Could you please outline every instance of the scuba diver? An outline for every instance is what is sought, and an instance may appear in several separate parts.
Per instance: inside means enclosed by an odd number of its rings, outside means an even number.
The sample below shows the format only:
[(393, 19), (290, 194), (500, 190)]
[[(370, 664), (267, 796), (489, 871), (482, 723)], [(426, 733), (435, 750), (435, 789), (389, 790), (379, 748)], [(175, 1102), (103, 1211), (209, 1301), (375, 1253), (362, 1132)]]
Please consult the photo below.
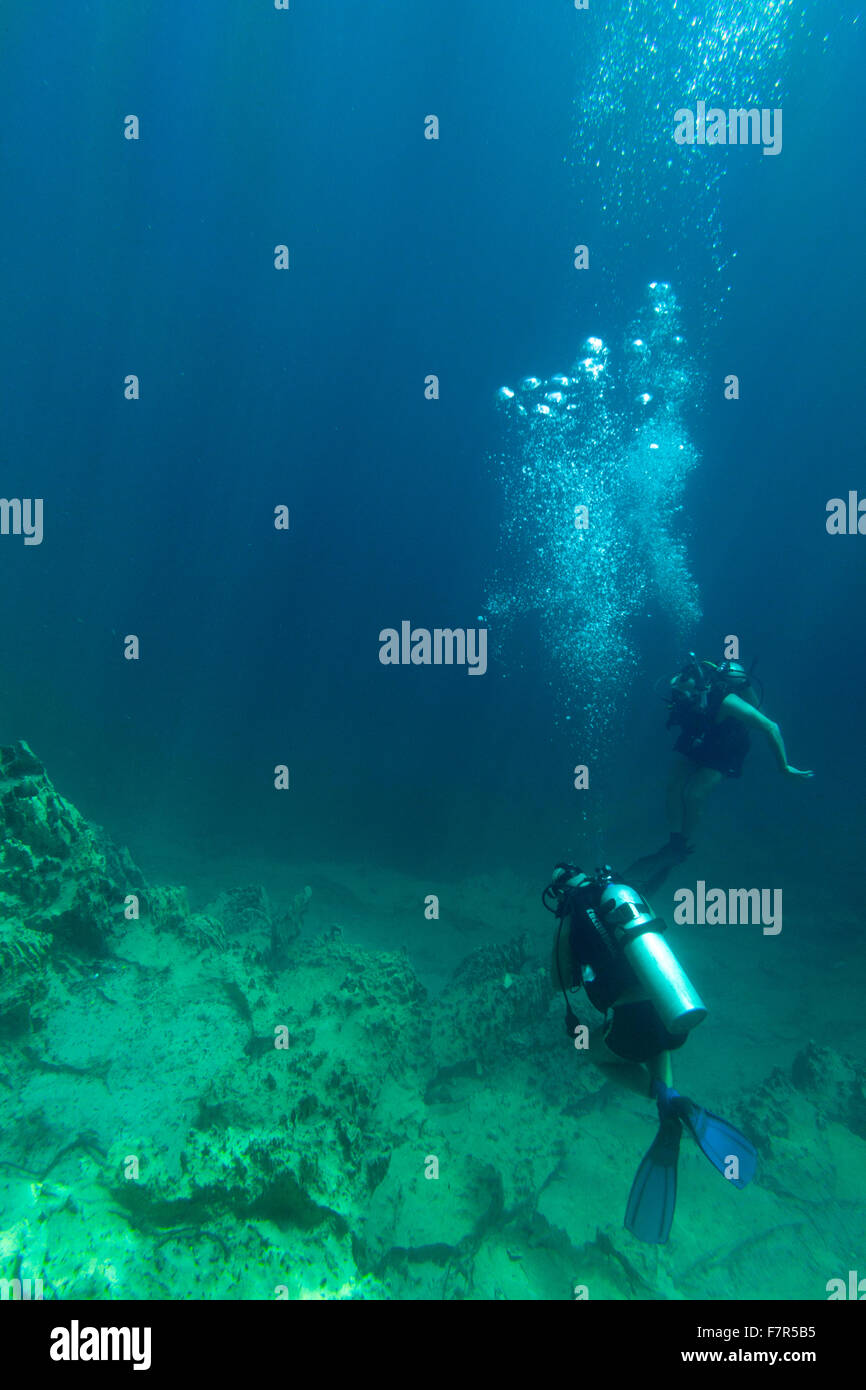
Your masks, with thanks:
[(567, 991), (583, 987), (592, 1005), (606, 1016), (600, 1034), (590, 1035), (591, 1050), (601, 1066), (628, 1063), (631, 1070), (620, 1076), (633, 1088), (657, 1101), (659, 1130), (634, 1179), (625, 1216), (625, 1227), (642, 1242), (665, 1244), (673, 1221), (676, 1199), (678, 1154), (684, 1126), (714, 1167), (740, 1189), (755, 1177), (757, 1155), (749, 1140), (731, 1125), (673, 1089), (671, 1053), (683, 1046), (691, 1030), (707, 1016), (706, 1008), (662, 936), (665, 926), (639, 891), (616, 878), (608, 865), (591, 876), (572, 865), (559, 863), (541, 901), (559, 919), (552, 954), (552, 979), (566, 1000), (566, 1030), (573, 1036), (581, 1026), (571, 1007)]
[(814, 777), (813, 771), (802, 771), (789, 764), (780, 727), (760, 712), (761, 699), (756, 692), (754, 676), (739, 661), (726, 659), (718, 666), (706, 660), (699, 662), (692, 652), (684, 668), (670, 682), (668, 729), (676, 725), (682, 730), (674, 746), (675, 757), (666, 792), (666, 810), (670, 839), (662, 848), (632, 865), (626, 876), (639, 882), (645, 892), (656, 892), (672, 868), (685, 861), (694, 847), (689, 843), (708, 795), (724, 777), (739, 777), (751, 743), (750, 730), (763, 733), (773, 751), (782, 774), (797, 779)]

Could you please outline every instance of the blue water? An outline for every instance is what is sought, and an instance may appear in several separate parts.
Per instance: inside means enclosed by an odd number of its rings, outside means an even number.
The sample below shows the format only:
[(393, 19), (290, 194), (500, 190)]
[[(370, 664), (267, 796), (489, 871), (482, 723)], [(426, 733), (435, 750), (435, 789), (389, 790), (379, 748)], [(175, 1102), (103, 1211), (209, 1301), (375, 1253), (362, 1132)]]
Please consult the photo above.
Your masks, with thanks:
[[(793, 924), (771, 959), (738, 937), (699, 944), (696, 970), (721, 982), (690, 1081), (712, 1100), (761, 1084), (810, 1040), (866, 1064), (859, 1010), (864, 758), (862, 741), (864, 537), (827, 535), (826, 502), (866, 488), (862, 462), (863, 160), (859, 131), (864, 32), (856, 4), (713, 1), (679, 9), (655, 0), (537, 6), (514, 0), (302, 4), (283, 12), (237, 0), (186, 9), (157, 0), (127, 11), (96, 2), (43, 13), (12, 3), (2, 19), (2, 496), (45, 499), (43, 543), (1, 534), (5, 600), (0, 742), (27, 739), (60, 794), (127, 848), (150, 882), (186, 884), (196, 910), (231, 885), (261, 882), (281, 907), (312, 885), (307, 933), (341, 927), (358, 949), (402, 950), (434, 995), (464, 955), (527, 930), (538, 962), (547, 958), (549, 926), (536, 899), (557, 859), (630, 859), (664, 839), (663, 795), (670, 741), (654, 686), (692, 649), (716, 658), (730, 633), (757, 667), (792, 761), (817, 773), (808, 787), (781, 781), (764, 748), (707, 812), (697, 876), (784, 887)], [(589, 406), (574, 444), (587, 495), (621, 499), (601, 511), (611, 563), (588, 578), (574, 551), (551, 544), (552, 515), (522, 510), (527, 467), (548, 500), (564, 455), (558, 437), (514, 435), (495, 398), (500, 386), (571, 370), (592, 334), (611, 346), (612, 395)], [(652, 281), (671, 284), (689, 370), (675, 407), (692, 466), (638, 496), (625, 470), (634, 427), (625, 401), (625, 344)], [(784, 108), (784, 148), (678, 149), (671, 137), (674, 109), (698, 101)], [(455, 666), (383, 666), (378, 634), (406, 620), (419, 628), (490, 628), (490, 665), (480, 679)], [(395, 1296), (496, 1296), (497, 1278), (479, 1269), (472, 1289), (406, 1281)], [(620, 1185), (567, 1236), (576, 1250), (604, 1220), (621, 1223)], [(570, 1297), (567, 1271), (550, 1275), (506, 1296)], [(820, 1297), (836, 1266), (806, 1275), (781, 1296)], [(532, 1045), (568, 1049), (554, 1012)], [(424, 895), (440, 892), (452, 924), (424, 919)], [(529, 572), (528, 595), (507, 621), (495, 594), (516, 593)], [(120, 1296), (159, 1296), (129, 1271)], [(590, 245), (590, 269), (573, 269), (576, 244)], [(290, 768), (290, 791), (274, 792), (275, 766)], [(572, 768), (587, 763), (590, 789), (575, 791)], [(723, 399), (726, 374), (740, 377), (740, 400)], [(274, 246), (286, 243), (291, 269), (274, 270)], [(140, 637), (140, 660), (123, 659), (126, 635)], [(128, 373), (140, 378), (140, 400), (123, 399)], [(122, 138), (128, 114), (140, 117), (140, 139)], [(768, 1297), (745, 1273), (737, 1295)], [(423, 139), (428, 114), (439, 116), (440, 139)], [(288, 532), (272, 525), (280, 503), (291, 511)], [(658, 561), (662, 535), (683, 561)], [(439, 377), (440, 399), (424, 399), (428, 374)]]

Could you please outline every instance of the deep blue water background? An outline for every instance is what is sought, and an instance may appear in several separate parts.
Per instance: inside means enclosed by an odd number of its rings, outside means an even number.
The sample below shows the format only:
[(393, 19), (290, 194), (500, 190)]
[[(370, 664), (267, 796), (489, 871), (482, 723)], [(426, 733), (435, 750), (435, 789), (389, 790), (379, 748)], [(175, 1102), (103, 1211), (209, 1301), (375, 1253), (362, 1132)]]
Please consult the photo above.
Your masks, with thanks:
[[(740, 633), (747, 659), (759, 653), (769, 712), (783, 724), (792, 761), (820, 773), (807, 797), (782, 796), (769, 760), (753, 781), (750, 836), (777, 818), (773, 850), (795, 865), (851, 857), (863, 833), (864, 539), (825, 535), (826, 499), (866, 485), (862, 435), (863, 254), (862, 37), (822, 3), (832, 41), (823, 57), (808, 43), (791, 63), (782, 156), (743, 151), (722, 192), (725, 238), (736, 251), (729, 298), (713, 328), (695, 290), (706, 272), (706, 248), (697, 230), (691, 262), (671, 264), (667, 207), (648, 207), (607, 299), (604, 279), (571, 270), (570, 246), (604, 234), (570, 156), (589, 14), (502, 0), (296, 4), (289, 17), (243, 0), (188, 7), (154, 3), (123, 14), (94, 3), (45, 13), (20, 4), (1, 23), (3, 112), (0, 268), (6, 288), (2, 361), (2, 495), (45, 498), (45, 543), (1, 537), (5, 611), (0, 737), (29, 739), (61, 791), (151, 862), (161, 841), (291, 858), (370, 859), (428, 873), (486, 862), (547, 866), (582, 835), (569, 776), (581, 739), (555, 727), (544, 654), (521, 625), (525, 670), (473, 680), (457, 669), (389, 670), (377, 661), (382, 626), (474, 626), (495, 561), (501, 502), (492, 456), (501, 438), (492, 398), (501, 382), (567, 367), (588, 332), (616, 338), (648, 277), (672, 281), (714, 393), (692, 423), (703, 460), (686, 491), (691, 556), (707, 615), (696, 644), (713, 655), (724, 632)], [(668, 743), (650, 686), (679, 656), (669, 630), (645, 625), (642, 676), (611, 758), (593, 782), (592, 835), (616, 824), (625, 798), (651, 810), (659, 800)], [(729, 370), (741, 377), (741, 402), (726, 405), (717, 386)], [(292, 793), (273, 794), (274, 763), (290, 764)], [(433, 110), (443, 123), (439, 143), (422, 140), (422, 118)], [(143, 659), (124, 662), (120, 639), (139, 633)], [(287, 242), (293, 270), (275, 274), (272, 247)], [(126, 373), (141, 375), (142, 401), (122, 400)], [(273, 532), (273, 506), (291, 507), (290, 534)], [(126, 113), (141, 116), (140, 142), (120, 138)], [(426, 373), (440, 374), (442, 400), (423, 400)]]

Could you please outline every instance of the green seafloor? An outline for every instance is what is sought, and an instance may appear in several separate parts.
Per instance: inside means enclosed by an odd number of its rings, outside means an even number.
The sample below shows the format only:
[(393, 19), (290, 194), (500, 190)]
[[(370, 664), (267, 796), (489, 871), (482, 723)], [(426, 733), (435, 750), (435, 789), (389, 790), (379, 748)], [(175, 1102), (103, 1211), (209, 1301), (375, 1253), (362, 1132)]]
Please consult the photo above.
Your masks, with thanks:
[[(440, 988), (427, 988), (407, 951), (370, 947), (359, 925), (418, 897), (419, 885), (394, 880), (381, 897), (381, 878), (320, 865), (277, 907), (263, 887), (241, 883), (194, 910), (184, 886), (149, 884), (128, 854), (57, 792), (34, 751), (23, 741), (0, 750), (0, 1210), (0, 1277), (47, 1299), (431, 1299), (629, 1299), (826, 1299), (828, 1277), (846, 1279), (866, 1236), (866, 1069), (832, 1048), (797, 1039), (801, 1019), (781, 1012), (765, 1053), (792, 1059), (763, 1070), (759, 1031), (742, 1020), (726, 1091), (713, 1086), (713, 1106), (748, 1133), (760, 1153), (757, 1181), (741, 1192), (722, 1181), (689, 1140), (682, 1145), (677, 1219), (666, 1247), (643, 1246), (623, 1229), (622, 1217), (633, 1172), (655, 1129), (651, 1107), (574, 1053), (561, 1028), (562, 1003), (551, 990), (535, 902), (505, 879), (479, 877), (462, 885), (462, 939), (486, 939), (472, 901), (500, 913), (502, 939), (470, 951)], [(744, 979), (762, 967), (745, 959)]]

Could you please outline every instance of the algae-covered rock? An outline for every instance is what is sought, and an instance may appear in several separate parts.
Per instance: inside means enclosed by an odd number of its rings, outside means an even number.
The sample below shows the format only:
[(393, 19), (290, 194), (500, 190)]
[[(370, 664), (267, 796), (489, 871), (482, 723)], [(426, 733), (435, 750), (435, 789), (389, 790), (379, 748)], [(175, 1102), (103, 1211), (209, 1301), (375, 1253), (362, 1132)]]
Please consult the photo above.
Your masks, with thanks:
[(549, 1003), (549, 988), (546, 969), (528, 967), (528, 944), (525, 935), (504, 944), (481, 948), (461, 963), (433, 1010), (433, 1054), (440, 1067), (452, 1067), (475, 1059), (487, 1066), (511, 1056), (519, 1049), (518, 1036), (523, 1029), (545, 1018)]
[(328, 1195), (321, 1190), (316, 1165), (308, 1155), (299, 1155), (289, 1136), (279, 1131), (245, 1133), (230, 1128), (218, 1133), (191, 1131), (181, 1155), (181, 1173), (172, 1175), (158, 1158), (143, 1163), (137, 1180), (125, 1177), (126, 1146), (120, 1143), (109, 1156), (109, 1184), (114, 1196), (140, 1220), (157, 1227), (216, 1219), (228, 1214), (269, 1219), (278, 1224), (310, 1229), (336, 1214), (317, 1198)]
[(268, 896), (264, 888), (255, 885), (226, 889), (210, 904), (206, 907), (205, 912), (219, 920), (227, 934), (235, 936), (241, 936), (254, 930), (270, 933), (272, 912)]
[(833, 1049), (810, 1041), (805, 1049), (796, 1055), (791, 1070), (791, 1078), (796, 1090), (808, 1097), (825, 1118), (840, 1123), (862, 1138), (866, 1138), (866, 1068), (844, 1057)]
[(157, 931), (165, 931), (174, 932), (182, 929), (191, 912), (185, 887), (148, 885), (146, 889), (140, 896), (140, 916)]
[(47, 933), (65, 947), (92, 955), (101, 951), (112, 928), (122, 926), (125, 895), (142, 889), (145, 881), (126, 851), (116, 848), (102, 830), (88, 823), (78, 810), (55, 790), (41, 763), (26, 743), (22, 741), (0, 749), (0, 922), (16, 921), (31, 931)]
[(271, 939), (270, 960), (274, 968), (279, 969), (289, 961), (289, 947), (300, 935), (302, 924), (312, 896), (312, 889), (306, 885), (300, 892), (295, 895), (289, 909), (278, 917), (274, 918), (271, 924)]
[(866, 1069), (831, 1048), (810, 1041), (796, 1056), (790, 1069), (775, 1068), (764, 1083), (748, 1098), (743, 1110), (751, 1117), (754, 1129), (764, 1143), (774, 1136), (790, 1137), (836, 1122), (862, 1138), (866, 1138)]
[(42, 975), (42, 965), (50, 943), (50, 937), (23, 926), (16, 920), (0, 921), (0, 1040), (20, 1037), (30, 1030), (30, 1010), (35, 1001), (45, 994), (45, 985)]

